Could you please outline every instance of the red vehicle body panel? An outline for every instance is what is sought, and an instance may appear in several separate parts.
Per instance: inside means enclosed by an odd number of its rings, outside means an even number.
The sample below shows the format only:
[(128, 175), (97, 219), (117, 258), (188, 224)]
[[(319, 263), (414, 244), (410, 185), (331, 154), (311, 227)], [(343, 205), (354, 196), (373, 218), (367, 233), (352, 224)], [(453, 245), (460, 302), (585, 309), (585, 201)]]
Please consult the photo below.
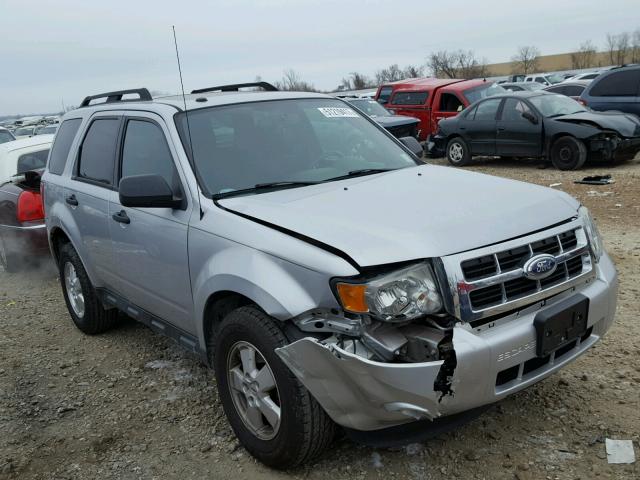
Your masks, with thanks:
[[(419, 140), (424, 141), (431, 134), (436, 132), (438, 123), (441, 119), (456, 116), (459, 112), (458, 107), (465, 108), (471, 103), (465, 96), (463, 92), (487, 83), (485, 80), (472, 80), (425, 78), (418, 78), (384, 84), (379, 87), (376, 93), (375, 99), (380, 102), (388, 109), (397, 115), (411, 116), (419, 119)], [(405, 103), (412, 98), (416, 99), (416, 103)], [(426, 98), (423, 102), (423, 97), (426, 92)]]

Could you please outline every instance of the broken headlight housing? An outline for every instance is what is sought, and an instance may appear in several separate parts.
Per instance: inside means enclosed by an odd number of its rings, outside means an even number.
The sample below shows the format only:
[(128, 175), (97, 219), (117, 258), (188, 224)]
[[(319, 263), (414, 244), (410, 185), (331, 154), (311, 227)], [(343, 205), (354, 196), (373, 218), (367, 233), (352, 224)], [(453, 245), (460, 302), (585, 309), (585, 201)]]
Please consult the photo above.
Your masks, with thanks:
[(603, 251), (603, 245), (602, 238), (592, 217), (587, 207), (581, 206), (578, 211), (579, 216), (581, 219), (593, 254), (596, 262), (600, 261)]
[(368, 313), (380, 320), (391, 322), (400, 322), (410, 320), (424, 315), (437, 313), (442, 310), (443, 304), (442, 298), (435, 280), (434, 272), (428, 263), (420, 263), (397, 270), (360, 283), (350, 283), (338, 281), (336, 285), (337, 296), (345, 310), (354, 313)]

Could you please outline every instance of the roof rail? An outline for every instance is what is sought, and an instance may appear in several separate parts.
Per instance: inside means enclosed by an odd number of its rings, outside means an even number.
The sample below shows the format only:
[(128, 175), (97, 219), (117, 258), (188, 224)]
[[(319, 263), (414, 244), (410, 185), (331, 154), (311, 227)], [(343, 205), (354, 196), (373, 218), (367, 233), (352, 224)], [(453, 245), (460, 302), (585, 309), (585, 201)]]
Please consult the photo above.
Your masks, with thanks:
[(259, 87), (263, 88), (266, 91), (278, 91), (278, 89), (273, 85), (267, 82), (259, 81), (261, 82), (256, 82), (237, 84), (224, 85), (194, 90), (191, 91), (191, 94), (196, 94), (208, 92), (216, 92), (214, 91), (224, 92), (239, 91), (240, 88)]
[[(91, 101), (102, 98), (106, 98), (106, 103), (140, 101), (149, 101), (153, 99), (149, 91), (145, 88), (141, 88), (137, 89), (130, 89), (104, 93), (85, 97), (79, 107), (85, 107), (90, 105)], [(139, 99), (128, 99), (122, 100), (122, 97), (127, 94), (139, 94)]]

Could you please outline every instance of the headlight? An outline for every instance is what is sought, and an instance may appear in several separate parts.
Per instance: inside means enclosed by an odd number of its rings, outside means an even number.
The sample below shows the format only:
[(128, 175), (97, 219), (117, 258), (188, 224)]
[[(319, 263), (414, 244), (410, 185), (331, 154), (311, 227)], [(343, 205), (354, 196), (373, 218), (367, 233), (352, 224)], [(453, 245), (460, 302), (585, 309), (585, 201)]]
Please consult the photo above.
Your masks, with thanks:
[(379, 277), (364, 283), (355, 283), (337, 282), (336, 288), (339, 299), (346, 311), (357, 313), (369, 313), (381, 320), (393, 322), (409, 320), (427, 314), (436, 313), (442, 309), (442, 299), (435, 281), (431, 265), (424, 263), (419, 263)]
[(582, 220), (586, 234), (590, 244), (596, 262), (600, 261), (603, 251), (603, 245), (602, 238), (590, 213), (586, 207), (580, 207), (578, 212), (579, 216)]

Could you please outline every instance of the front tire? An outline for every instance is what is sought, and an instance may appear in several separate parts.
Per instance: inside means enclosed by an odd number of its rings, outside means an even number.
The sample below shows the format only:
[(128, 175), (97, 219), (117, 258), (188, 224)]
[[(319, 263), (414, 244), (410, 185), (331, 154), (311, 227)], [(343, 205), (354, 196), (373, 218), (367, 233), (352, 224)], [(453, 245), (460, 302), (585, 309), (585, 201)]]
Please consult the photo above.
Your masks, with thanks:
[(583, 142), (571, 136), (563, 136), (556, 140), (551, 146), (550, 157), (554, 166), (560, 170), (576, 170), (581, 168), (587, 160), (587, 149)]
[(470, 162), (471, 158), (471, 153), (469, 148), (467, 144), (462, 137), (455, 137), (448, 142), (446, 152), (447, 158), (450, 163), (455, 166), (465, 166)]
[(290, 468), (309, 461), (321, 453), (332, 442), (335, 432), (335, 425), (316, 401), (277, 355), (274, 350), (289, 343), (276, 322), (255, 306), (245, 306), (234, 310), (225, 317), (215, 335), (215, 347), (213, 360), (220, 398), (229, 421), (240, 442), (252, 455), (265, 464), (274, 468)]
[(118, 320), (118, 313), (116, 309), (105, 310), (90, 280), (76, 251), (71, 244), (67, 243), (60, 248), (59, 261), (59, 268), (60, 280), (66, 305), (74, 323), (82, 332), (92, 335), (101, 333), (113, 327)]

